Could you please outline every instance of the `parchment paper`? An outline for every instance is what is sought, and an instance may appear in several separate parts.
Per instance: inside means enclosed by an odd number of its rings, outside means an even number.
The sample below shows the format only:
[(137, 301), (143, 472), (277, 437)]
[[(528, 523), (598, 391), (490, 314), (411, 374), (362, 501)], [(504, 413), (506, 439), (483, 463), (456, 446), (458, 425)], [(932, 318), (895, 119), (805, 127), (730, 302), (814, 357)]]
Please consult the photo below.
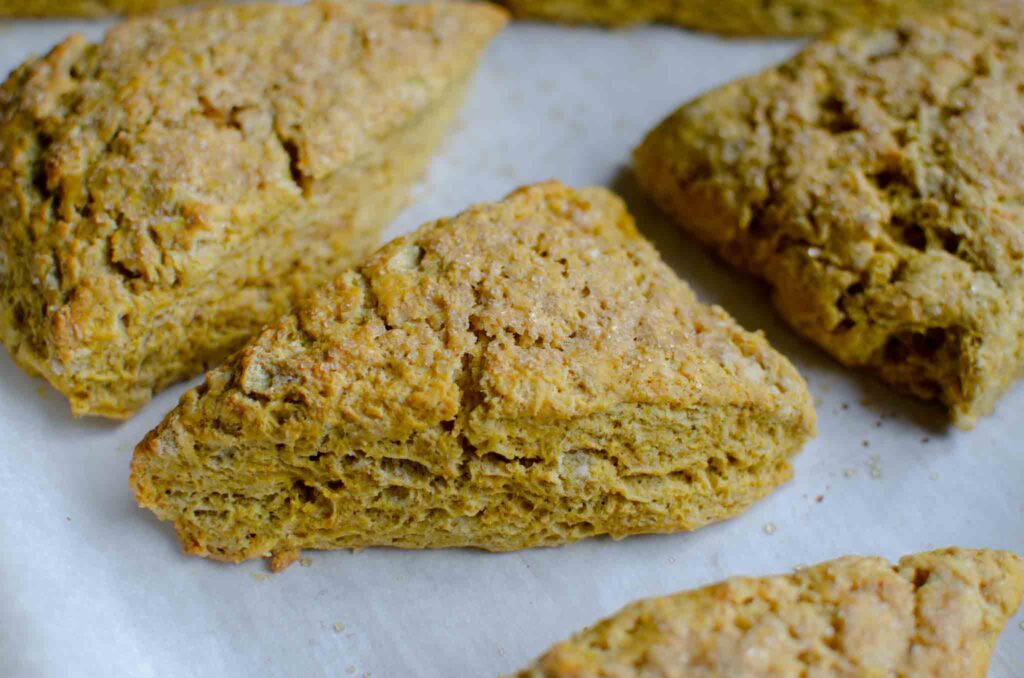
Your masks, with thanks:
[[(949, 545), (1024, 549), (1024, 388), (1017, 388), (970, 434), (949, 430), (940, 408), (912, 402), (840, 366), (786, 328), (773, 314), (763, 286), (730, 271), (665, 222), (639, 194), (628, 171), (630, 152), (649, 128), (679, 104), (707, 89), (782, 60), (799, 47), (794, 41), (725, 41), (661, 26), (618, 32), (521, 24), (512, 26), (492, 44), (459, 121), (415, 195), (416, 201), (388, 232), (393, 236), (477, 202), (499, 198), (520, 184), (556, 177), (574, 185), (601, 184), (619, 189), (662, 254), (707, 302), (720, 303), (750, 329), (760, 328), (807, 376), (817, 400), (821, 433), (796, 460), (796, 479), (739, 518), (689, 534), (585, 542), (568, 547), (497, 555), (465, 550), (411, 552), (385, 549), (307, 554), (311, 560), (274, 576), (258, 561), (234, 567), (182, 555), (171, 528), (136, 507), (126, 483), (132, 447), (174, 405), (185, 385), (164, 393), (132, 420), (122, 424), (70, 418), (66, 401), (41, 381), (28, 377), (0, 351), (0, 676), (267, 676), (486, 677), (517, 669), (559, 639), (639, 597), (669, 593), (740, 574), (765, 575), (848, 554), (899, 555)], [(44, 52), (73, 29), (97, 38), (107, 24), (97, 22), (0, 22), (0, 71), (5, 73), (31, 54)], [(993, 661), (991, 676), (1024, 676), (1024, 617), (1019, 615), (1005, 630)]]

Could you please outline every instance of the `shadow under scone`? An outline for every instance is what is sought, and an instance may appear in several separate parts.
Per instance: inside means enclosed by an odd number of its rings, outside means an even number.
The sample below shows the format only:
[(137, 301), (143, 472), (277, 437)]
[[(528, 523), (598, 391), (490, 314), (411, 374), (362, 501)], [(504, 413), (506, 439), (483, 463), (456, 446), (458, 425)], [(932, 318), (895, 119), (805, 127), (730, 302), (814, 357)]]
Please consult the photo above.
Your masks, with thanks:
[(790, 477), (789, 459), (814, 432), (815, 419), (807, 386), (791, 365), (758, 335), (746, 332), (720, 308), (702, 306), (638, 233), (621, 200), (602, 188), (574, 190), (552, 182), (519, 190), (500, 203), (480, 205), (398, 239), (312, 296), (298, 311), (267, 329), (182, 401), (136, 450), (131, 478), (139, 503), (175, 524), (188, 552), (230, 561), (273, 555), (284, 565), (302, 548), (472, 546), (496, 551), (560, 544), (595, 535), (621, 536), (691, 529), (734, 515)]

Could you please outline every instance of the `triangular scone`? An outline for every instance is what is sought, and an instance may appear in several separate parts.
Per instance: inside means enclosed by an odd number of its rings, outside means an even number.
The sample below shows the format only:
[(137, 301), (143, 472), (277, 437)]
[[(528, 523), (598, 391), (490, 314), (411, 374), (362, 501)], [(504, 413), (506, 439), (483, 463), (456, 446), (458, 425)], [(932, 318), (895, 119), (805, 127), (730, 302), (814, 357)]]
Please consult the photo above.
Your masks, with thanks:
[(592, 23), (611, 26), (621, 26), (644, 22), (674, 23), (688, 28), (728, 35), (814, 35), (836, 27), (882, 25), (895, 22), (900, 18), (979, 4), (985, 0), (687, 0), (503, 0), (515, 15), (575, 23)]
[(504, 10), (482, 3), (439, 2), (401, 5), (345, 0), (320, 0), (296, 7), (267, 3), (217, 6), (121, 22), (96, 45), (74, 35), (44, 57), (25, 63), (0, 88), (0, 337), (20, 366), (45, 377), (70, 399), (73, 413), (125, 417), (147, 402), (155, 391), (218, 363), (312, 288), (327, 282), (376, 247), (379, 232), (405, 200), (408, 187), (420, 175), (455, 111), (483, 48), (505, 22)]
[(639, 182), (681, 226), (715, 248), (726, 260), (771, 282), (779, 310), (792, 325), (848, 365), (864, 366), (908, 393), (946, 403), (956, 424), (970, 428), (1024, 370), (1024, 21), (1024, 4), (1013, 2), (990, 10), (950, 14), (877, 32), (843, 31), (813, 45), (787, 64), (705, 95), (680, 109), (652, 132), (635, 154)]
[(154, 11), (202, 1), (203, 0), (0, 0), (0, 17), (97, 17), (115, 14), (131, 14)]
[(624, 678), (647, 676), (687, 678), (738, 678), (760, 676), (883, 677), (984, 678), (998, 636), (1024, 596), (1024, 567), (1017, 555), (999, 551), (950, 549), (904, 557), (896, 567), (874, 557), (848, 557), (800, 570), (789, 576), (732, 579), (701, 589), (637, 602), (551, 649), (530, 668), (517, 674), (518, 678)]
[(174, 522), (187, 551), (233, 562), (276, 553), (280, 564), (303, 548), (472, 546), (498, 551), (570, 542), (590, 535), (624, 535), (692, 529), (736, 514), (791, 476), (789, 458), (814, 431), (814, 413), (806, 385), (794, 368), (759, 335), (746, 332), (720, 308), (702, 306), (637, 231), (621, 200), (604, 189), (572, 190), (556, 182), (518, 190), (502, 202), (472, 207), (456, 217), (431, 223), (390, 244), (316, 294), (297, 312), (267, 329), (184, 399), (136, 449), (131, 478), (138, 502)]

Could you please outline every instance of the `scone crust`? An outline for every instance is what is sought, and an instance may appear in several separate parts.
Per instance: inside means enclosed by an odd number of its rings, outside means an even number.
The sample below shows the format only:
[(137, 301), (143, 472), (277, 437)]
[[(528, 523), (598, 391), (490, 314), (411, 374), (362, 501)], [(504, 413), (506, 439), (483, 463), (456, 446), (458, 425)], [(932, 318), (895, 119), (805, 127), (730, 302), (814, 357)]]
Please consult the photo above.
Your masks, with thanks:
[(716, 249), (727, 261), (772, 283), (777, 307), (792, 325), (848, 365), (865, 366), (904, 391), (948, 405), (955, 423), (968, 429), (987, 412), (1024, 367), (1024, 303), (1022, 261), (1024, 230), (1024, 11), (1018, 3), (969, 13), (954, 12), (882, 31), (844, 31), (817, 42), (787, 64), (712, 92), (684, 106), (653, 131), (634, 155), (639, 183), (682, 227)]
[(0, 0), (0, 17), (99, 17), (120, 14), (128, 15), (156, 11), (191, 4), (203, 4), (205, 0)]
[(656, 22), (672, 23), (688, 28), (728, 35), (798, 36), (819, 34), (831, 29), (843, 27), (862, 27), (886, 25), (907, 17), (982, 4), (983, 0), (811, 0), (669, 0), (503, 0), (516, 16), (576, 23), (590, 23), (609, 26), (622, 26), (639, 23)]
[(855, 677), (870, 676), (931, 676), (935, 678), (984, 678), (1000, 632), (1019, 607), (1024, 590), (1024, 566), (1018, 556), (1007, 552), (953, 548), (905, 557), (895, 566), (878, 557), (848, 557), (800, 570), (789, 576), (733, 579), (697, 590), (637, 602), (553, 648), (517, 678), (538, 678), (668, 676), (711, 678), (758, 675)]
[(19, 67), (0, 89), (0, 334), (18, 364), (47, 379), (70, 398), (74, 413), (126, 417), (167, 384), (193, 375), (218, 362), (307, 291), (367, 253), (421, 171), (457, 107), (463, 87), (485, 45), (506, 21), (502, 9), (482, 4), (443, 2), (408, 5), (323, 0), (296, 7), (265, 3), (218, 6), (126, 21), (110, 30), (98, 45), (74, 35), (47, 55)]
[(473, 546), (497, 551), (566, 543), (583, 537), (686, 530), (735, 514), (791, 476), (789, 458), (814, 431), (814, 411), (803, 379), (760, 335), (746, 332), (719, 308), (703, 306), (638, 233), (621, 200), (602, 188), (573, 190), (554, 182), (519, 190), (501, 202), (472, 207), (454, 218), (434, 222), (390, 244), (313, 296), (295, 313), (269, 328), (192, 391), (136, 449), (131, 479), (139, 503), (176, 524), (185, 547), (192, 553), (233, 561), (308, 548)]

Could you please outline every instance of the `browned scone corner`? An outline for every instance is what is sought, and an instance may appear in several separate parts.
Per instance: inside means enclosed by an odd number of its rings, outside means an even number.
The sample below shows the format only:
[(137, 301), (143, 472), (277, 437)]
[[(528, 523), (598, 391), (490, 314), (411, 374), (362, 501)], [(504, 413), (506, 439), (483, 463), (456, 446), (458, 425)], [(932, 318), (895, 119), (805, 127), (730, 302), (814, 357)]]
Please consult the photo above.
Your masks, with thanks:
[(716, 90), (682, 107), (649, 134), (634, 156), (639, 183), (670, 216), (736, 267), (766, 279), (773, 287), (776, 307), (794, 327), (848, 365), (864, 367), (905, 392), (947, 404), (956, 425), (968, 429), (989, 412), (1024, 367), (1024, 5), (1016, 3), (906, 23), (892, 30), (841, 32), (815, 43), (787, 64)]
[(978, 6), (989, 0), (564, 0), (503, 0), (515, 16), (573, 23), (588, 23), (609, 26), (624, 26), (639, 23), (657, 22), (670, 23), (692, 29), (734, 36), (791, 36), (814, 35), (840, 27), (858, 27), (888, 25), (902, 19), (959, 7), (968, 8)]
[(189, 4), (209, 4), (212, 0), (0, 0), (0, 17), (99, 17), (118, 14), (136, 14), (166, 9)]
[(904, 557), (895, 567), (875, 557), (848, 557), (800, 570), (791, 575), (760, 578), (735, 578), (701, 589), (636, 602), (551, 649), (533, 665), (517, 674), (517, 678), (639, 678), (643, 676), (730, 678), (745, 676), (780, 676), (984, 678), (999, 635), (1019, 606), (1024, 592), (1024, 568), (1020, 558), (1009, 552), (952, 548)]
[(637, 231), (621, 200), (602, 188), (572, 190), (555, 181), (518, 190), (501, 202), (478, 205), (394, 241), (311, 296), (299, 310), (269, 327), (191, 392), (135, 450), (131, 480), (138, 503), (175, 525), (187, 552), (233, 562), (273, 555), (275, 568), (289, 564), (299, 550), (390, 546), (413, 548), (468, 546), (497, 551), (567, 543), (586, 537), (688, 530), (735, 515), (791, 476), (790, 458), (815, 431), (811, 396), (798, 372), (758, 334), (746, 332), (720, 308), (703, 306)]
[(74, 35), (45, 56), (22, 65), (0, 88), (0, 337), (20, 366), (45, 378), (69, 398), (75, 415), (127, 417), (164, 387), (218, 363), (310, 289), (328, 280), (376, 246), (380, 231), (405, 202), (409, 185), (420, 176), (460, 103), (462, 92), (485, 46), (507, 20), (503, 10), (483, 3), (439, 2), (399, 5), (349, 0), (318, 0), (295, 8), (273, 3), (226, 5), (126, 21), (109, 31), (98, 45)]

